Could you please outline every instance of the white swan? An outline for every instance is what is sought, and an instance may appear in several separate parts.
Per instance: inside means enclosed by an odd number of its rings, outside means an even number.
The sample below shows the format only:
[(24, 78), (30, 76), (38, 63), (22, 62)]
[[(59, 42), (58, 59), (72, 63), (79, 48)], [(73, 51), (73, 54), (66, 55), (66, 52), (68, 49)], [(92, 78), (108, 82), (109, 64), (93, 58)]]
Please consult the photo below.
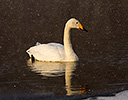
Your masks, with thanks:
[(70, 39), (70, 30), (71, 28), (75, 28), (87, 31), (80, 23), (79, 21), (74, 18), (70, 18), (72, 19), (68, 20), (65, 26), (64, 33), (64, 46), (61, 44), (57, 43), (53, 43), (43, 44), (37, 43), (37, 45), (32, 47), (26, 51), (29, 55), (30, 57), (34, 57), (36, 60), (43, 61), (61, 62), (70, 62), (77, 61), (79, 60), (77, 56), (74, 52), (72, 48), (72, 45)]

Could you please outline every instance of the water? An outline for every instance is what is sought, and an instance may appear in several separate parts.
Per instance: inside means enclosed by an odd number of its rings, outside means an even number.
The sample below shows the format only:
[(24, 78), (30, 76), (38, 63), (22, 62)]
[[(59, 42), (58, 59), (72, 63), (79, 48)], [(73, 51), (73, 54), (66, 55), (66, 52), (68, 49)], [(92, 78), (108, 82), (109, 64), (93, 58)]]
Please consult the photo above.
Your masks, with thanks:
[[(54, 0), (55, 1), (47, 0), (32, 1), (14, 0), (0, 0), (0, 16), (0, 80), (0, 96), (15, 95), (39, 95), (43, 96), (48, 95), (62, 96), (71, 95), (89, 95), (102, 94), (114, 91), (123, 90), (128, 89), (128, 72), (127, 74), (128, 66), (128, 32), (127, 28), (128, 16), (128, 0), (118, 1), (113, 0), (105, 1), (106, 0), (91, 1), (87, 0), (71, 1), (66, 0), (62, 1)], [(31, 63), (27, 54), (25, 51), (30, 47), (36, 44), (36, 42), (46, 43), (51, 42), (63, 43), (63, 30), (65, 22), (72, 17), (76, 17), (89, 32), (84, 32), (79, 30), (73, 29), (72, 32), (72, 43), (74, 50), (77, 54), (80, 60), (78, 63), (45, 63), (37, 62)]]

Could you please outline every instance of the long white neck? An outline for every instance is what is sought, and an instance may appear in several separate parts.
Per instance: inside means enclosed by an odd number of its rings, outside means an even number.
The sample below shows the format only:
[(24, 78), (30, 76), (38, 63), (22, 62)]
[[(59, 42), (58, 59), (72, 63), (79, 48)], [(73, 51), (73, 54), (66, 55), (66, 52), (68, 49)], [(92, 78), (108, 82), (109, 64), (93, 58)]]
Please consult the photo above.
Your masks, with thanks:
[(78, 58), (74, 52), (72, 48), (72, 46), (70, 38), (70, 31), (71, 27), (70, 29), (66, 23), (64, 31), (64, 45), (65, 55), (67, 60), (76, 61), (78, 61)]

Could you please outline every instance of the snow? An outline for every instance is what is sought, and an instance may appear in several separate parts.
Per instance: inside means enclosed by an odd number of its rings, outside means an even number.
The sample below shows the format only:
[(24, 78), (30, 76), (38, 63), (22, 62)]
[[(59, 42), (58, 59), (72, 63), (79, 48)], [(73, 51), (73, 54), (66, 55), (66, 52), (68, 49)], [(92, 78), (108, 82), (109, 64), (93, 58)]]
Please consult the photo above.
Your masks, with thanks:
[(114, 95), (116, 96), (104, 96), (94, 97), (86, 99), (82, 99), (85, 100), (93, 100), (93, 98), (96, 100), (128, 100), (128, 89), (127, 91), (123, 91), (116, 94)]

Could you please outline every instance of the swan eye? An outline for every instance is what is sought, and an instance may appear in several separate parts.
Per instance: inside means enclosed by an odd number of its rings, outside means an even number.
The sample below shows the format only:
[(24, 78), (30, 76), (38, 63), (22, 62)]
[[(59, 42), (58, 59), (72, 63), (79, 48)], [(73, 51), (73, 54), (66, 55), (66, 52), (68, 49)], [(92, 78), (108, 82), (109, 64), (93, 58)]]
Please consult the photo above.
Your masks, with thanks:
[(78, 24), (78, 22), (75, 23)]

